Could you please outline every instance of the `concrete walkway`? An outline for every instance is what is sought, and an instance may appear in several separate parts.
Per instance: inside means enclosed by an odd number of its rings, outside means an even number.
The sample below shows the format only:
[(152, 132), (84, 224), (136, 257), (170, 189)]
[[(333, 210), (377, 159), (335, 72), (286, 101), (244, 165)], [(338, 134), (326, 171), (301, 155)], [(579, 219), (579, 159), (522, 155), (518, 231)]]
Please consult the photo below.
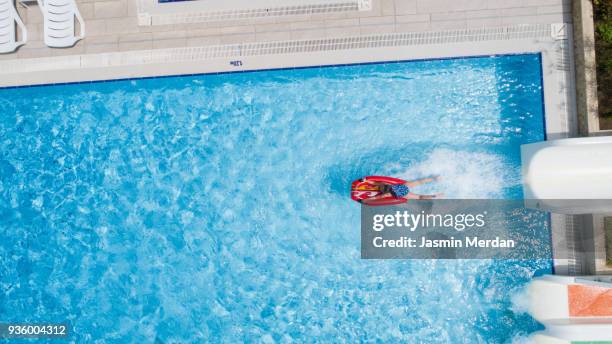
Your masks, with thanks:
[(27, 58), (123, 51), (238, 43), (351, 36), (381, 33), (406, 32), (500, 26), (514, 24), (539, 23), (571, 23), (570, 0), (372, 0), (372, 10), (305, 15), (291, 15), (241, 20), (219, 21), (204, 23), (145, 26), (138, 26), (139, 0), (76, 0), (86, 22), (86, 38), (69, 49), (54, 49), (46, 47), (42, 40), (42, 19), (39, 8), (32, 2), (27, 9), (18, 5), (18, 10), (29, 31), (29, 42), (14, 53), (0, 55), (0, 61)]

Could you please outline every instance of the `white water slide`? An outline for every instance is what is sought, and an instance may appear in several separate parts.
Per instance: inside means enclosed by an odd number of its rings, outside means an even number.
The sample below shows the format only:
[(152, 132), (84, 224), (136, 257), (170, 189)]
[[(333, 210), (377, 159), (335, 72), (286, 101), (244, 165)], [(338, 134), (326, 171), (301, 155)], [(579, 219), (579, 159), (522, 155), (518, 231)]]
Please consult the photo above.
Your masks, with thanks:
[(575, 138), (554, 140), (525, 145), (521, 146), (522, 167), (525, 198), (528, 206), (566, 214), (599, 213), (612, 212), (612, 136), (602, 137)]

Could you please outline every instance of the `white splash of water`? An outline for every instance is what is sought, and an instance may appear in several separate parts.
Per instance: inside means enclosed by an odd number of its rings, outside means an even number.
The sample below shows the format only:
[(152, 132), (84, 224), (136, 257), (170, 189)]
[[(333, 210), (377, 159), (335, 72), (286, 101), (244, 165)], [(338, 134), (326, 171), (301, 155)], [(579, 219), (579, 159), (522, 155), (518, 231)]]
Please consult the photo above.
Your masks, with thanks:
[(515, 336), (514, 338), (513, 336), (511, 343), (514, 344), (531, 344), (535, 343), (535, 341), (532, 336)]
[(514, 313), (518, 314), (523, 313), (528, 313), (529, 309), (529, 297), (528, 290), (525, 288), (519, 290), (511, 295), (511, 305), (512, 303), (511, 309)]
[(432, 151), (424, 160), (417, 163), (404, 172), (399, 174), (400, 178), (411, 180), (436, 175), (441, 176), (441, 180), (435, 183), (425, 185), (418, 187), (417, 193), (424, 193), (443, 192), (445, 198), (456, 198), (460, 199), (477, 198), (501, 198), (505, 184), (505, 165), (502, 156), (480, 152), (457, 151), (445, 148), (440, 148)]

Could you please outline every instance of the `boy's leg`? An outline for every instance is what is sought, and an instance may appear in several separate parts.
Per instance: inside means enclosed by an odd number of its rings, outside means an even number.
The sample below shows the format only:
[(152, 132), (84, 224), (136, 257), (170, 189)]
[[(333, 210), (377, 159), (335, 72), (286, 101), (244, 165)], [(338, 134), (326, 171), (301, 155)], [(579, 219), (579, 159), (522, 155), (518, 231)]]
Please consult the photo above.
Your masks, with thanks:
[(413, 193), (409, 193), (409, 194), (404, 197), (404, 198), (409, 199), (417, 199), (424, 200), (435, 199), (441, 197), (443, 194), (440, 193), (431, 195), (421, 195)]

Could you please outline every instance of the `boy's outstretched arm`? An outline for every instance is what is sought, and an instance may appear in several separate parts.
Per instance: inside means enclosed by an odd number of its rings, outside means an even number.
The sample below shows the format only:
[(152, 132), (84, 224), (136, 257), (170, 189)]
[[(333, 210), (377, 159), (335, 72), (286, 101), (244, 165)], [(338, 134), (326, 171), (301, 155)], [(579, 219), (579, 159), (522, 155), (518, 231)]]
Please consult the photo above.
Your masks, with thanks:
[(411, 187), (417, 186), (423, 184), (428, 183), (439, 180), (440, 178), (440, 176), (435, 176), (433, 177), (425, 178), (405, 183), (406, 186)]

